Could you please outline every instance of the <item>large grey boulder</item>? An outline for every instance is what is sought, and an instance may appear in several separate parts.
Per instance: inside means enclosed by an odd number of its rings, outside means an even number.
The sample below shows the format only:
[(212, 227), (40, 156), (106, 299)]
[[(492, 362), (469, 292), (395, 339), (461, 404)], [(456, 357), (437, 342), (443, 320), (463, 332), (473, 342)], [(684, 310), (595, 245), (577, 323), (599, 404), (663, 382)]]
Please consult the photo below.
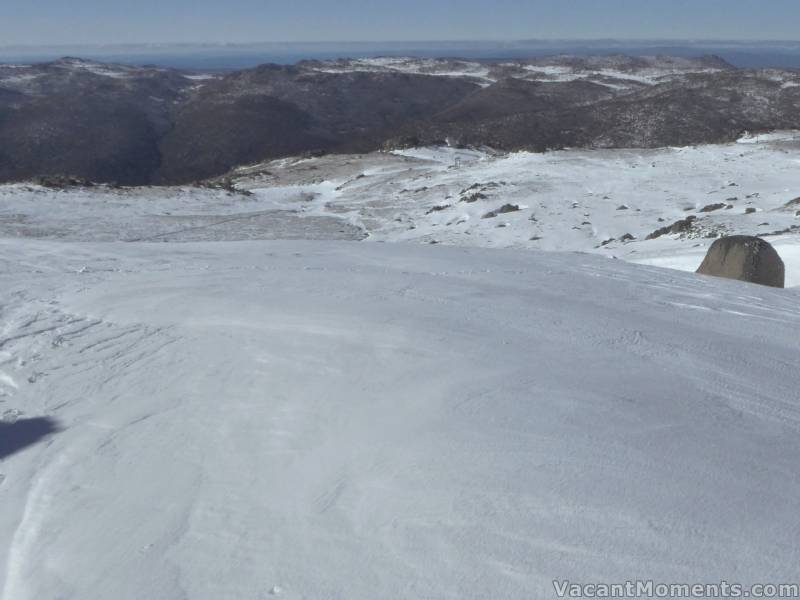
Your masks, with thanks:
[(706, 256), (696, 273), (745, 281), (768, 286), (783, 288), (785, 283), (785, 269), (783, 261), (773, 247), (766, 241), (757, 237), (740, 235), (720, 238), (712, 244)]

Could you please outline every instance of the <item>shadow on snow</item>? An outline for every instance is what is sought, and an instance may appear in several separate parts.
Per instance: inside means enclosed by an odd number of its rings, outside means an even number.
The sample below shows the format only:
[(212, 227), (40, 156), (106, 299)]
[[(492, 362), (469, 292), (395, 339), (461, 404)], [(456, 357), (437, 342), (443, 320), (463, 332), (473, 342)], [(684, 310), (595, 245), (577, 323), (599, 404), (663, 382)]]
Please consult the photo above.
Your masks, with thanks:
[(16, 453), (42, 440), (49, 435), (58, 432), (60, 428), (55, 420), (48, 417), (39, 417), (27, 419), (20, 419), (14, 422), (0, 422), (0, 460)]

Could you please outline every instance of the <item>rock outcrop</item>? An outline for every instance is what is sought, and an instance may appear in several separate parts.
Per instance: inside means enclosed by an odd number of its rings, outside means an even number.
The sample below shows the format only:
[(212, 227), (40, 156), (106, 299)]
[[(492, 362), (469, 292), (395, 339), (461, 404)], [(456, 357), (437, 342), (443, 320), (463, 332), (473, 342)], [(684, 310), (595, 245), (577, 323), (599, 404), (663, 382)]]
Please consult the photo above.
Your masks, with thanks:
[(766, 241), (757, 237), (749, 236), (731, 236), (721, 238), (713, 243), (696, 273), (738, 280), (769, 286), (783, 288), (785, 283), (785, 269), (783, 261), (773, 247)]

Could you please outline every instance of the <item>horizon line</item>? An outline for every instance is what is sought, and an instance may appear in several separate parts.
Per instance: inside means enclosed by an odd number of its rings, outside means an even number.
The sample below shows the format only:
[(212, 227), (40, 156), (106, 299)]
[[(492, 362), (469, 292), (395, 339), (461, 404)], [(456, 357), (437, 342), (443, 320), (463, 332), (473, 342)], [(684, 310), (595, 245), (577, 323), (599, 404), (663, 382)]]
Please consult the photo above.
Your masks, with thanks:
[(208, 41), (173, 42), (135, 42), (121, 43), (117, 42), (33, 44), (0, 44), (0, 50), (21, 49), (93, 48), (100, 49), (126, 48), (203, 47), (228, 48), (263, 46), (340, 45), (445, 44), (494, 44), (499, 45), (522, 44), (595, 43), (614, 43), (625, 44), (638, 43), (659, 44), (670, 43), (691, 45), (696, 44), (795, 44), (800, 45), (800, 39), (698, 38), (604, 38), (559, 37), (551, 38), (484, 39), (478, 38), (438, 39), (355, 40), (253, 41), (230, 42)]

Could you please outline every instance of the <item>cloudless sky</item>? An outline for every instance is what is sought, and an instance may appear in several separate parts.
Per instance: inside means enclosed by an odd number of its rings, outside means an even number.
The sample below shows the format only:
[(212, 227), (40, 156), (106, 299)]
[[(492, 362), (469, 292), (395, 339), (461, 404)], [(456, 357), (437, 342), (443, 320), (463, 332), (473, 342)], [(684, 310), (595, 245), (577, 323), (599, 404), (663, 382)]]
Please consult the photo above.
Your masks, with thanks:
[(487, 40), (574, 38), (637, 38), (771, 40), (795, 40), (800, 38), (800, 0), (298, 0), (0, 0), (0, 45), (16, 45), (181, 42), (358, 41)]

